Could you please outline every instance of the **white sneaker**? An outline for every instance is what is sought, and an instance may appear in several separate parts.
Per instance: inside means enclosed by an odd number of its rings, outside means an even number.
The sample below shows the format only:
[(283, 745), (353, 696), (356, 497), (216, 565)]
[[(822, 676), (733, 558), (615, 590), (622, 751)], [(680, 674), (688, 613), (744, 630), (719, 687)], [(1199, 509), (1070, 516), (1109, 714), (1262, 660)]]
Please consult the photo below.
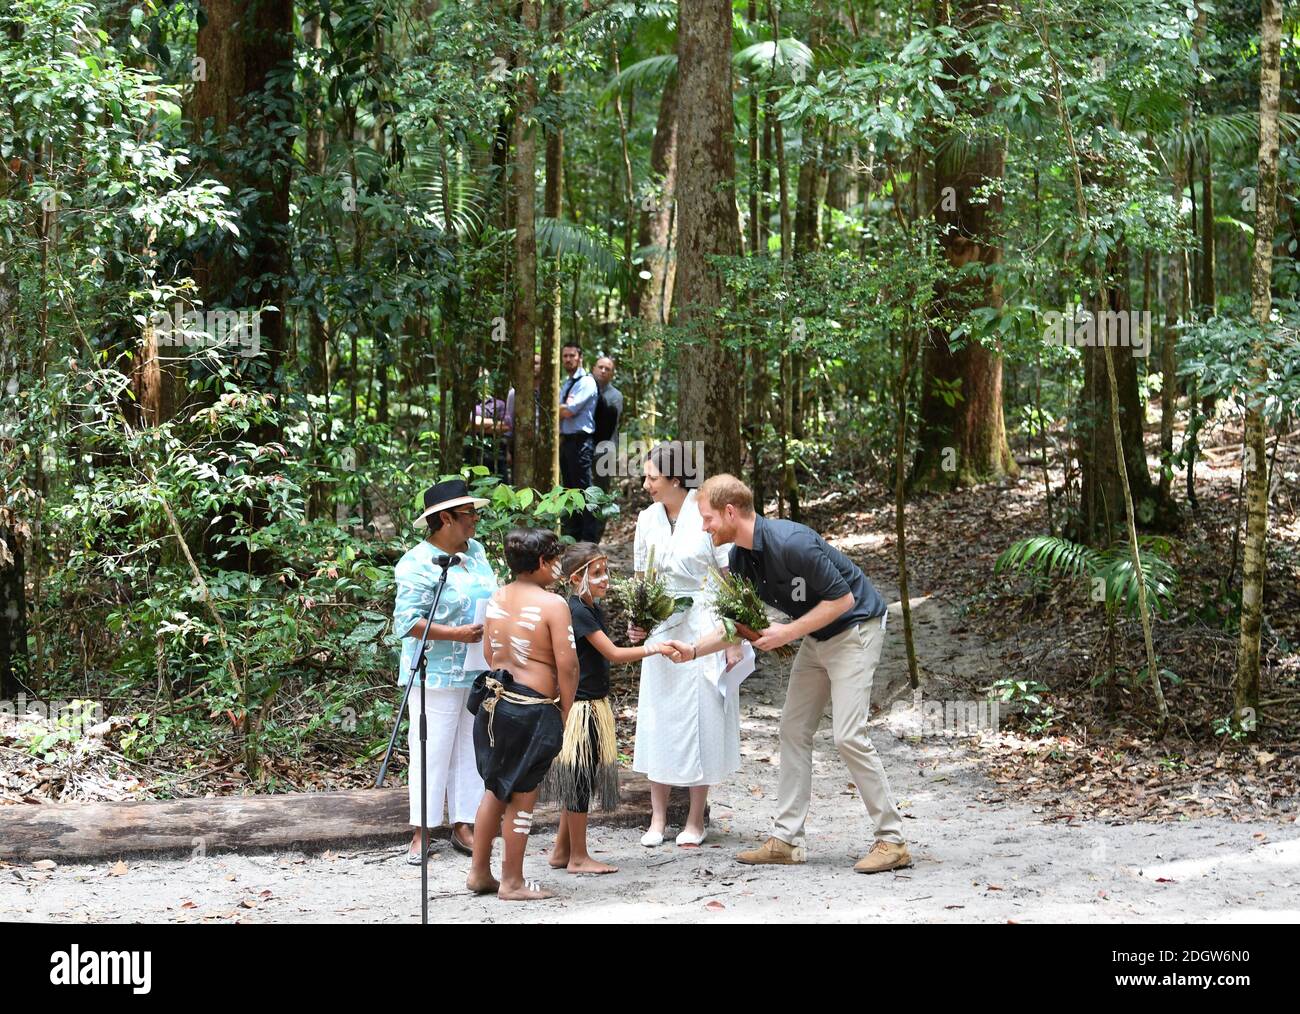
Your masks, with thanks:
[(646, 847), (653, 847), (661, 845), (664, 839), (662, 833), (651, 830), (646, 832), (641, 839), (641, 844)]
[(707, 830), (697, 835), (691, 833), (683, 829), (676, 838), (676, 843), (678, 846), (687, 845), (700, 845), (706, 840), (707, 834)]

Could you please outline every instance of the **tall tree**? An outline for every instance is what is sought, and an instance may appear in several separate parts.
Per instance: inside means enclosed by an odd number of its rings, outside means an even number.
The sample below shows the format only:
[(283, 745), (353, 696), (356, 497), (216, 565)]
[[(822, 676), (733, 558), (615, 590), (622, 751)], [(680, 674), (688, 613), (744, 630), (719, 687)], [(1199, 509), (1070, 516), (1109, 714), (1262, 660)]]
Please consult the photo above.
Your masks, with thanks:
[[(1006, 439), (1002, 392), (1002, 359), (999, 352), (970, 339), (957, 347), (948, 335), (952, 327), (942, 324), (932, 329), (923, 357), (919, 439), (912, 484), (921, 489), (949, 488), (1019, 474)], [(973, 264), (993, 269), (1002, 259), (997, 223), (1002, 210), (1001, 186), (1005, 155), (1001, 137), (983, 135), (972, 138), (955, 137), (934, 159), (934, 211), (941, 247), (953, 274)], [(1002, 300), (1001, 288), (987, 273), (971, 274), (938, 286), (938, 298), (951, 312), (942, 316), (949, 321), (979, 306), (1000, 307)], [(967, 33), (1001, 14), (998, 4), (979, 0), (960, 0), (959, 5), (940, 3), (939, 20)], [(944, 60), (944, 88), (959, 108), (964, 104), (960, 95), (977, 70), (969, 52)], [(987, 96), (977, 101), (974, 115), (987, 114), (993, 99)]]
[[(279, 399), (284, 341), (285, 278), (292, 274), (289, 229), (294, 100), (292, 66), (294, 11), (292, 0), (201, 0), (203, 17), (197, 34), (191, 119), (210, 171), (214, 172), (240, 200), (239, 244), (218, 236), (203, 246), (195, 259), (194, 274), (206, 308), (256, 314), (261, 357), (231, 363), (246, 382)], [(253, 553), (246, 543), (229, 539), (235, 527), (233, 511), (225, 511), (205, 531), (205, 553), (232, 569), (265, 569), (270, 563), (267, 552)], [(280, 440), (278, 427), (263, 422), (247, 436), (258, 444)], [(245, 525), (252, 530), (263, 524), (265, 507), (251, 504), (242, 508)]]
[[(551, 488), (560, 482), (558, 423), (556, 418), (560, 376), (560, 355), (562, 344), (562, 303), (563, 299), (561, 257), (557, 254), (554, 261), (551, 285), (544, 307), (541, 343), (540, 417), (536, 442), (537, 450), (534, 463), (540, 488)], [(544, 204), (544, 215), (553, 220), (560, 219), (563, 209), (564, 174), (564, 132), (562, 123), (555, 123), (546, 130)], [(554, 115), (562, 116), (563, 76), (557, 68), (548, 73), (548, 96), (556, 111)], [(556, 3), (551, 9), (548, 25), (553, 46), (561, 42), (564, 25), (564, 6)], [(521, 403), (517, 392), (516, 405)]]
[[(26, 620), (27, 614), (24, 542), (18, 521), (9, 508), (0, 505), (0, 698), (12, 699), (19, 690), (18, 673), (26, 673), (28, 661)], [(0, 263), (0, 378), (5, 378), (0, 415), (0, 451), (7, 451), (11, 428), (16, 422), (12, 410), (22, 363), (18, 348), (18, 336), (16, 326), (18, 292), (17, 279), (5, 263)], [(11, 477), (7, 475), (0, 485), (0, 504), (10, 496), (9, 482)], [(0, 195), (7, 196), (8, 182), (0, 183)]]
[[(1124, 348), (1116, 352), (1099, 339), (1095, 345), (1083, 347), (1084, 384), (1080, 399), (1077, 451), (1082, 473), (1082, 512), (1080, 537), (1107, 545), (1125, 521), (1125, 501), (1115, 444), (1111, 437), (1112, 400), (1107, 358), (1112, 359), (1119, 409), (1119, 422), (1130, 494), (1143, 521), (1153, 521), (1159, 506), (1158, 487), (1152, 483), (1147, 463), (1143, 435), (1143, 403), (1139, 391), (1137, 359)], [(1117, 279), (1119, 266), (1127, 257), (1122, 242), (1105, 260), (1104, 276), (1108, 283), (1089, 306), (1100, 334), (1104, 313), (1127, 315), (1131, 305), (1125, 285), (1109, 283)]]
[(680, 7), (678, 37), (679, 108), (690, 111), (680, 122), (677, 188), (678, 228), (678, 264), (674, 300), (674, 320), (692, 332), (680, 358), (677, 432), (680, 439), (702, 441), (709, 473), (739, 470), (741, 456), (737, 375), (740, 362), (724, 346), (712, 312), (722, 303), (723, 281), (718, 268), (707, 260), (712, 255), (736, 255), (739, 251), (739, 224), (735, 199), (731, 46), (731, 4), (725, 0), (698, 0)]
[(524, 70), (518, 87), (514, 134), (515, 149), (513, 195), (515, 208), (513, 342), (514, 350), (513, 383), (516, 393), (516, 409), (514, 421), (514, 481), (517, 486), (537, 486), (539, 479), (538, 461), (534, 417), (527, 409), (533, 387), (533, 363), (536, 346), (536, 277), (535, 184), (536, 138), (533, 111), (537, 101), (536, 71), (529, 65), (539, 26), (539, 5), (537, 0), (522, 0), (519, 10), (519, 21), (525, 37), (518, 64)]
[[(1272, 302), (1271, 283), (1280, 143), (1278, 125), (1280, 78), (1281, 0), (1262, 0), (1260, 95), (1260, 129), (1254, 255), (1251, 279), (1251, 310), (1259, 328), (1250, 365), (1252, 382), (1262, 385), (1268, 380), (1266, 345), (1270, 335)], [(1238, 723), (1253, 728), (1259, 704), (1261, 627), (1266, 563), (1268, 511), (1268, 472), (1262, 404), (1253, 398), (1247, 407), (1245, 422), (1245, 459), (1247, 511), (1238, 656), (1234, 687), (1234, 709)]]
[[(638, 246), (647, 252), (645, 260), (647, 278), (639, 278), (631, 291), (629, 312), (652, 329), (667, 324), (671, 311), (676, 271), (676, 260), (671, 251), (675, 208), (678, 126), (677, 78), (674, 72), (665, 83), (650, 152), (650, 171), (656, 190), (651, 200), (643, 202), (638, 225)], [(647, 421), (652, 433), (656, 431), (658, 422), (658, 390), (661, 374), (661, 340), (655, 336), (646, 346), (647, 356), (652, 360), (651, 373), (639, 411)]]
[(639, 215), (637, 242), (639, 248), (650, 251), (645, 258), (646, 270), (650, 277), (640, 279), (632, 291), (628, 312), (649, 324), (665, 324), (669, 318), (674, 283), (675, 263), (668, 251), (676, 184), (678, 127), (677, 79), (674, 72), (665, 82), (650, 151), (650, 172), (655, 191), (651, 198), (642, 202)]
[(235, 194), (254, 193), (256, 197), (242, 209), (240, 226), (243, 244), (220, 241), (207, 247), (198, 258), (195, 271), (206, 306), (260, 311), (260, 346), (266, 361), (248, 370), (265, 390), (274, 392), (284, 346), (284, 278), (292, 272), (288, 240), (292, 140), (293, 80), (290, 67), (294, 41), (294, 8), (292, 0), (200, 0), (203, 16), (197, 37), (191, 117), (200, 140), (210, 131), (212, 167)]

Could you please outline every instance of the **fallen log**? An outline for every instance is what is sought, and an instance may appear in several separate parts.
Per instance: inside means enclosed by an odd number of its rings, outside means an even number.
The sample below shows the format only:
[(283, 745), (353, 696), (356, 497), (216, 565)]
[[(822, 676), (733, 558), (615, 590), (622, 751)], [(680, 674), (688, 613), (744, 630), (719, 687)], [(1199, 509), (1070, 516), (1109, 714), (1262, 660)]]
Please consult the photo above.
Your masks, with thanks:
[[(407, 787), (345, 791), (184, 799), (167, 801), (33, 804), (0, 806), (0, 860), (23, 861), (50, 859), (62, 862), (134, 855), (205, 855), (216, 851), (319, 850), (328, 847), (349, 847), (365, 843), (406, 841), (410, 835)], [(640, 775), (624, 774), (621, 783), (621, 806), (611, 813), (592, 812), (592, 825), (637, 828), (648, 824), (650, 810), (649, 783)], [(681, 824), (687, 812), (688, 798), (685, 789), (675, 789), (670, 799), (669, 823)], [(559, 817), (554, 806), (538, 806), (534, 827), (554, 827)], [(448, 829), (434, 830), (433, 837), (448, 837)]]

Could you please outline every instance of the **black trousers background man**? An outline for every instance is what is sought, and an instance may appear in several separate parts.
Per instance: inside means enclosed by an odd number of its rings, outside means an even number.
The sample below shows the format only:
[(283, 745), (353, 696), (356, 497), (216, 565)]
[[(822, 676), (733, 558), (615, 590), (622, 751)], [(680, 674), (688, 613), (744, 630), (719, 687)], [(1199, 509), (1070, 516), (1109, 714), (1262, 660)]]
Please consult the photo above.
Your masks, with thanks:
[[(581, 367), (581, 350), (571, 342), (562, 348), (562, 360), (568, 376), (560, 392), (558, 413), (560, 420), (561, 441), (559, 458), (562, 485), (567, 489), (585, 490), (594, 485), (593, 478), (595, 451), (595, 408), (598, 398), (597, 381)], [(563, 532), (578, 541), (598, 541), (601, 527), (594, 515), (585, 509), (565, 516), (562, 525)]]

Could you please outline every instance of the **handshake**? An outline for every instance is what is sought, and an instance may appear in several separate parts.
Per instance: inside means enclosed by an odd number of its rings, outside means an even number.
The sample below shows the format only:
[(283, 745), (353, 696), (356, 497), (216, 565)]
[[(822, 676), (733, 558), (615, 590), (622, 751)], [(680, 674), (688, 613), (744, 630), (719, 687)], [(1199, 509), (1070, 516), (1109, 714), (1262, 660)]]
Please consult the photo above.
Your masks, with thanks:
[[(661, 654), (669, 658), (675, 663), (680, 663), (692, 660), (696, 654), (694, 646), (678, 640), (667, 640), (652, 646), (652, 653)], [(647, 631), (629, 622), (627, 630), (629, 641), (633, 644), (642, 643), (648, 635)]]
[[(700, 655), (699, 645), (676, 640), (666, 640), (654, 646), (652, 650), (669, 658), (675, 663), (691, 662)], [(726, 668), (730, 669), (741, 659), (742, 651), (739, 643), (725, 643)], [(648, 635), (646, 630), (629, 623), (627, 632), (630, 643), (635, 644), (643, 642)], [(711, 647), (706, 646), (705, 655), (717, 650), (717, 646)]]

